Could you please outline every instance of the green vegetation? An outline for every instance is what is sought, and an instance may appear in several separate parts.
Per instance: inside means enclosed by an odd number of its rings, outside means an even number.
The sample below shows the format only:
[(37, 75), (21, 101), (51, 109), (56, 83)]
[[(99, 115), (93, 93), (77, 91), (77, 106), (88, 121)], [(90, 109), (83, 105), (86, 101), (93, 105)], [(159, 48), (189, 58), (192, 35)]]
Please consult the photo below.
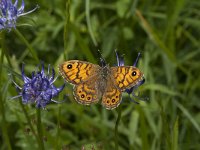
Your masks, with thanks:
[[(30, 10), (37, 4), (41, 7), (34, 12), (17, 20), (17, 30), (5, 31), (0, 31), (0, 149), (4, 150), (19, 149), (33, 150), (37, 149), (90, 150), (111, 150), (115, 149), (122, 150), (200, 150), (200, 52), (200, 1), (196, 0), (145, 0), (141, 1), (137, 0), (87, 0), (83, 1), (74, 0), (62, 1), (64, 0), (48, 1), (41, 0), (35, 1), (25, 0), (25, 10)], [(15, 81), (22, 86), (21, 71), (22, 62), (26, 64), (25, 72), (28, 77), (40, 62), (44, 61), (46, 71), (49, 63), (54, 67), (58, 76), (57, 65), (64, 61), (72, 59), (85, 60), (94, 63), (99, 63), (99, 50), (110, 65), (116, 65), (115, 49), (124, 56), (126, 65), (133, 65), (139, 51), (142, 55), (137, 66), (144, 72), (146, 81), (137, 91), (143, 96), (149, 97), (149, 102), (141, 101), (135, 98), (140, 104), (136, 104), (130, 101), (126, 92), (123, 96), (123, 102), (116, 110), (108, 111), (99, 104), (88, 106), (84, 106), (77, 103), (74, 99), (72, 93), (72, 85), (66, 84), (65, 88), (55, 100), (62, 101), (64, 96), (67, 95), (66, 101), (60, 104), (52, 103), (46, 106), (46, 110), (39, 110), (33, 105), (22, 105), (21, 98), (10, 100), (18, 94), (8, 74), (12, 74)], [(64, 80), (59, 76), (55, 82), (56, 86), (61, 86)], [(117, 117), (119, 121), (116, 127)]]

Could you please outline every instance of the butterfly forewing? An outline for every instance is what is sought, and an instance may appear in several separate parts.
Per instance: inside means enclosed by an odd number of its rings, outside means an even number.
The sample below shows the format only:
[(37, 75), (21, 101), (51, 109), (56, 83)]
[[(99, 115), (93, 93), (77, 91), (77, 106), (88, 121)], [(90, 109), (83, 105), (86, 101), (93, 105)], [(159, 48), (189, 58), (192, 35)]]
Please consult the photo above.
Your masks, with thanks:
[(143, 74), (138, 68), (131, 66), (121, 66), (117, 67), (111, 67), (111, 76), (113, 81), (116, 87), (117, 86), (121, 91), (125, 91), (124, 90), (132, 87), (136, 85), (139, 81), (143, 80)]
[(71, 61), (67, 61), (59, 65), (59, 71), (63, 78), (67, 80), (69, 83), (74, 84), (79, 84), (88, 80), (99, 73), (99, 70), (102, 68), (99, 66), (88, 62), (76, 60), (69, 60)]

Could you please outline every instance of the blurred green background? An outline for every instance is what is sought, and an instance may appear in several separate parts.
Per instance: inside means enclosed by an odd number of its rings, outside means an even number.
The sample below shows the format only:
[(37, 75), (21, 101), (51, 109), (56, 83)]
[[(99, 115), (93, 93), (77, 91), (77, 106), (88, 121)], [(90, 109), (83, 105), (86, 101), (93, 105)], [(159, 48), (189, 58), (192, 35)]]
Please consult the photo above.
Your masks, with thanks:
[[(136, 58), (139, 51), (143, 55), (139, 61), (138, 67), (144, 72), (146, 82), (138, 90), (141, 95), (149, 97), (150, 101), (146, 102), (136, 100), (141, 103), (138, 105), (130, 101), (128, 95), (124, 93), (123, 102), (120, 106), (121, 113), (121, 118), (118, 128), (118, 139), (115, 135), (115, 127), (118, 114), (117, 109), (110, 111), (105, 109), (99, 104), (88, 106), (79, 105), (73, 98), (72, 91), (72, 86), (68, 84), (64, 90), (56, 100), (62, 100), (63, 96), (67, 94), (67, 101), (61, 104), (52, 103), (47, 106), (47, 110), (41, 110), (43, 137), (45, 149), (82, 150), (100, 149), (105, 150), (110, 150), (117, 149), (115, 142), (117, 139), (118, 149), (123, 150), (196, 150), (200, 149), (200, 53), (200, 0), (145, 0), (141, 1), (137, 0), (73, 0), (69, 1), (57, 0), (51, 0), (47, 1), (43, 0), (31, 1), (25, 0), (26, 5), (25, 10), (30, 10), (38, 4), (40, 8), (28, 15), (17, 20), (17, 27), (18, 31), (5, 32), (3, 38), (1, 33), (1, 44), (0, 48), (1, 60), (1, 77), (0, 86), (1, 111), (0, 122), (1, 126), (0, 135), (0, 149), (38, 149), (37, 140), (31, 131), (23, 109), (27, 112), (32, 125), (36, 128), (37, 121), (35, 106), (26, 105), (24, 106), (20, 104), (21, 99), (14, 100), (10, 100), (10, 98), (17, 95), (14, 85), (12, 84), (8, 75), (11, 72), (15, 77), (15, 81), (21, 85), (20, 72), (22, 63), (26, 63), (25, 70), (27, 76), (31, 76), (31, 73), (39, 63), (36, 58), (45, 62), (45, 68), (50, 64), (55, 68), (58, 75), (57, 65), (65, 60), (75, 59), (88, 61), (94, 63), (99, 63), (99, 57), (98, 50), (100, 50), (103, 56), (111, 66), (116, 64), (116, 59), (114, 50), (117, 49), (119, 54), (124, 56), (126, 65), (132, 65)], [(64, 80), (60, 77), (54, 84), (61, 86)], [(20, 34), (24, 36), (28, 42), (28, 45), (20, 36)], [(34, 51), (35, 56), (30, 52), (31, 46)], [(5, 49), (5, 55), (2, 55), (2, 49)]]

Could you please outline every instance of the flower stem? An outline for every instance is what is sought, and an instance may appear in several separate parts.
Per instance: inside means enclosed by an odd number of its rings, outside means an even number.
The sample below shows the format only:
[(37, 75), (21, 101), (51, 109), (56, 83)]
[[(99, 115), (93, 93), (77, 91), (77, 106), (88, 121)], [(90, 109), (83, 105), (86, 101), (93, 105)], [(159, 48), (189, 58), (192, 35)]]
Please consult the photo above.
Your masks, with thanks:
[(61, 108), (62, 107), (58, 106), (58, 110), (57, 123), (57, 136), (56, 149), (61, 149), (60, 144), (60, 121), (61, 117), (60, 119), (61, 113)]
[(3, 93), (1, 91), (0, 94), (0, 111), (2, 115), (2, 121), (0, 122), (2, 122), (1, 126), (3, 135), (3, 137), (7, 146), (8, 150), (12, 150), (9, 137), (7, 129), (7, 123), (6, 119), (5, 112), (4, 104), (2, 98)]
[[(2, 115), (2, 121), (1, 119), (2, 124), (1, 125), (3, 137), (7, 146), (7, 148), (8, 150), (12, 150), (12, 149), (8, 133), (7, 127), (7, 123), (5, 111), (4, 104), (5, 101), (3, 95), (4, 95), (3, 92), (3, 82), (1, 82), (0, 85), (1, 89), (0, 90), (0, 112)], [(1, 32), (0, 35), (1, 51), (2, 49), (0, 60), (0, 81), (4, 81), (2, 79), (2, 71), (3, 65), (4, 55), (6, 55), (5, 39), (5, 37), (4, 32)]]
[(41, 109), (36, 109), (37, 113), (37, 129), (39, 142), (39, 146), (40, 150), (44, 150), (44, 149), (43, 134), (41, 120)]
[(117, 109), (117, 112), (118, 114), (115, 126), (115, 150), (118, 150), (118, 127), (121, 117), (121, 110), (120, 105)]
[[(35, 137), (37, 141), (38, 139), (38, 137), (32, 124), (27, 112), (25, 108), (23, 103), (20, 101), (20, 105), (22, 108), (24, 114), (27, 120), (28, 124), (30, 127), (31, 131)], [(39, 141), (38, 142), (39, 144)]]

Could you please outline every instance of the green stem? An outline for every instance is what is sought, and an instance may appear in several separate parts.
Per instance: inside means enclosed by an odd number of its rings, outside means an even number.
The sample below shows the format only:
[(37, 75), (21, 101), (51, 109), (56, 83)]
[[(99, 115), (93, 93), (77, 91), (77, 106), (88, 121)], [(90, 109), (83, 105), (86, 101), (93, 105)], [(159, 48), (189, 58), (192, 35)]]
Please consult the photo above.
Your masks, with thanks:
[(21, 101), (20, 100), (20, 105), (22, 108), (24, 114), (27, 120), (28, 124), (30, 127), (31, 131), (35, 137), (38, 142), (39, 145), (39, 143), (38, 137), (33, 126), (31, 122), (31, 119), (30, 119), (26, 110), (24, 106), (24, 103), (23, 105)]
[(38, 133), (39, 145), (40, 150), (44, 150), (44, 149), (43, 134), (41, 120), (41, 109), (37, 108), (39, 109), (36, 109), (37, 113), (37, 129)]
[(12, 150), (11, 143), (10, 145), (10, 140), (8, 134), (7, 127), (7, 123), (5, 113), (4, 104), (2, 98), (3, 93), (1, 91), (0, 94), (1, 95), (0, 98), (0, 109), (2, 116), (2, 122), (1, 126), (2, 126), (3, 137), (7, 146), (8, 149), (11, 150)]
[(120, 105), (117, 109), (117, 112), (118, 114), (115, 126), (115, 150), (118, 150), (118, 128), (121, 117), (121, 110)]
[(39, 63), (40, 62), (38, 57), (37, 56), (36, 52), (35, 51), (31, 45), (30, 43), (29, 45), (29, 43), (26, 39), (19, 31), (20, 30), (15, 29), (14, 31), (15, 33), (19, 38), (19, 40), (20, 38), (23, 43), (24, 41), (24, 43), (27, 47), (29, 51), (32, 55), (35, 60)]
[(60, 144), (60, 121), (61, 117), (60, 119), (61, 113), (61, 108), (62, 107), (58, 106), (58, 110), (57, 123), (57, 138), (56, 145), (56, 149), (61, 149)]
[[(2, 115), (2, 123), (1, 125), (3, 136), (4, 139), (8, 149), (11, 150), (12, 150), (12, 149), (9, 137), (7, 128), (7, 124), (5, 112), (4, 103), (6, 101), (2, 100), (4, 99), (2, 91), (4, 90), (2, 89), (0, 89), (0, 111)], [(0, 69), (0, 81), (4, 81), (2, 79), (2, 72), (4, 56), (6, 52), (5, 41), (5, 37), (4, 32), (1, 32), (0, 35), (1, 49), (2, 51), (0, 61), (1, 64)], [(0, 83), (1, 84), (0, 87), (3, 87), (3, 82)]]

